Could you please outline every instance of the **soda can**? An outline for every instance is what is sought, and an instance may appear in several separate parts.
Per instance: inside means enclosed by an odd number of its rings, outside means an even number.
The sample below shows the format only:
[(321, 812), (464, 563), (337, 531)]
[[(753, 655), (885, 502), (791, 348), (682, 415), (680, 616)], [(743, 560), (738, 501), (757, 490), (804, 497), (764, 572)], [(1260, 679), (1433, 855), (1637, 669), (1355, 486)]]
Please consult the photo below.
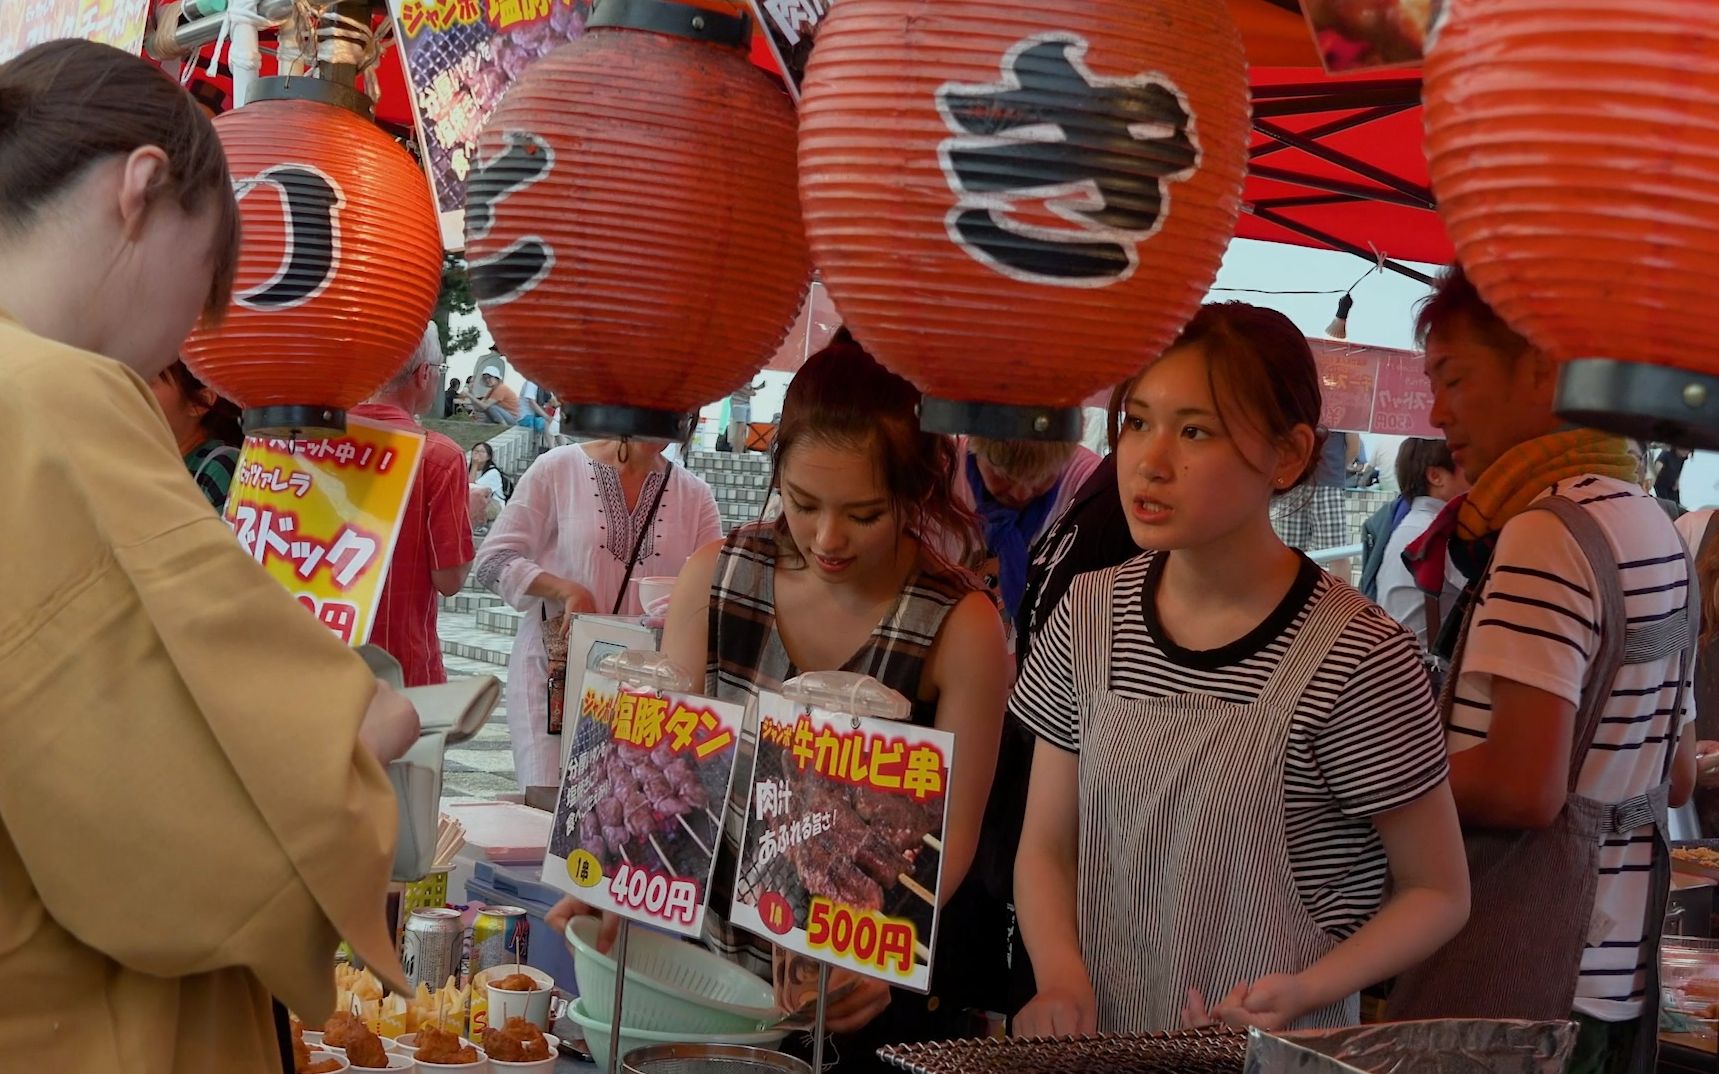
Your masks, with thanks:
[(472, 942), (473, 953), (472, 976), (501, 965), (524, 964), (527, 958), (530, 927), (526, 909), (510, 906), (491, 906), (480, 912), (473, 925)]
[(406, 924), (402, 946), (402, 962), (408, 985), (414, 990), (421, 984), (428, 986), (432, 991), (442, 989), (450, 980), (459, 976), (464, 935), (460, 911), (444, 908), (414, 909)]

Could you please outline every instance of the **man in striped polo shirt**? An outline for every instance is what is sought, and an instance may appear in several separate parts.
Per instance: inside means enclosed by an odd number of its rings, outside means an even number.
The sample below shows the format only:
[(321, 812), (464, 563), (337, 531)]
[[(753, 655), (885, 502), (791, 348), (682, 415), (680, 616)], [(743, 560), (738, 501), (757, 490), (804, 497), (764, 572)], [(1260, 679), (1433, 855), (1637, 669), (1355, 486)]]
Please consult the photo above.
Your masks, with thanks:
[[(1690, 562), (1665, 512), (1633, 479), (1634, 463), (1623, 438), (1563, 425), (1552, 409), (1557, 367), (1494, 313), (1458, 268), (1451, 269), (1420, 313), (1418, 329), (1434, 394), (1433, 418), (1474, 489), (1440, 515), (1428, 540), (1447, 540), (1452, 561), (1472, 580), (1455, 614), (1463, 617), (1463, 640), (1444, 637), (1454, 688), (1445, 698), (1453, 788), (1468, 840), (1475, 899), (1469, 927), (1420, 971), (1404, 976), (1391, 1016), (1549, 1017), (1571, 1010), (1581, 1029), (1573, 1074), (1650, 1072), (1657, 1042), (1657, 960), (1665, 885), (1663, 811), (1688, 799), (1695, 775), (1691, 701)], [(1574, 502), (1570, 518), (1534, 506), (1550, 495)], [(1607, 656), (1605, 638), (1616, 637), (1628, 652)], [(1593, 541), (1585, 553), (1578, 529)]]

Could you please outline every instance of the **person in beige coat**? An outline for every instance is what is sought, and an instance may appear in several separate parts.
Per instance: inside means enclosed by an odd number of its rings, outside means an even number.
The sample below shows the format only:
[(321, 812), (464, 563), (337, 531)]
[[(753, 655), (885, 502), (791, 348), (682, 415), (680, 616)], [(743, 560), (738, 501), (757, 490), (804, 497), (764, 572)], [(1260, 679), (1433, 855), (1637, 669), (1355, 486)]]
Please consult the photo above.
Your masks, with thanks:
[(184, 90), (142, 60), (108, 47), (70, 39), (39, 46), (0, 66), (0, 376), (17, 389), (0, 397), (0, 527), (6, 531), (0, 563), (0, 1069), (100, 1074), (275, 1073), (282, 1063), (271, 995), (309, 1019), (325, 1018), (333, 1004), (332, 958), (340, 937), (389, 982), (401, 977), (383, 910), (395, 839), (395, 805), (382, 766), (416, 740), (417, 714), (247, 556), (192, 483), (146, 382), (169, 364), (199, 313), (227, 308), (238, 231), (230, 175), (211, 124)]

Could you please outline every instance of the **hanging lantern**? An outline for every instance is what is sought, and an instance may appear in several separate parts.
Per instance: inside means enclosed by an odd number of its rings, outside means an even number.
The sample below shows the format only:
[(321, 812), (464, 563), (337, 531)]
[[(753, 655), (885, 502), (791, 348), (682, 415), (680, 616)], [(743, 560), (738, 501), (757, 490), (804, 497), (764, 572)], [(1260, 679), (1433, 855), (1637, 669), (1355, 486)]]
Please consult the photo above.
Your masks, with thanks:
[(1165, 348), (1198, 307), (1216, 274), (1239, 210), (1248, 135), (1248, 89), (1242, 43), (1223, 4), (1199, 0), (939, 0), (840, 0), (822, 23), (803, 89), (800, 142), (802, 205), (814, 261), (847, 325), (878, 359), (926, 392), (920, 420), (926, 429), (1004, 438), (1079, 439), (1081, 400), (1133, 374)]
[(589, 19), (585, 35), (534, 64), (511, 88), (482, 133), (476, 169), (469, 181), (466, 229), (473, 292), (500, 350), (531, 378), (550, 386), (565, 405), (563, 427), (593, 435), (680, 439), (695, 409), (743, 385), (773, 356), (795, 317), (810, 275), (796, 194), (794, 109), (784, 92), (747, 59), (752, 24), (744, 14), (658, 0), (604, 0)]
[(185, 360), (202, 381), (243, 407), (247, 433), (301, 436), (335, 435), (345, 430), (345, 410), (365, 400), (401, 368), (421, 338), (439, 295), (443, 251), (439, 222), (423, 172), (406, 152), (369, 120), (369, 98), (348, 87), (315, 77), (259, 79), (248, 104), (214, 120), (232, 172), (241, 215), (242, 243), (233, 302), (219, 327), (200, 326), (184, 346)]
[(1575, 4), (1525, 0), (1452, 0), (1424, 73), (1430, 176), (1457, 256), (1480, 293), (1508, 323), (1560, 364), (1558, 413), (1573, 421), (1651, 440), (1719, 448), (1719, 349), (1714, 342), (1711, 274), (1719, 253), (1719, 4), (1681, 0), (1586, 0)]

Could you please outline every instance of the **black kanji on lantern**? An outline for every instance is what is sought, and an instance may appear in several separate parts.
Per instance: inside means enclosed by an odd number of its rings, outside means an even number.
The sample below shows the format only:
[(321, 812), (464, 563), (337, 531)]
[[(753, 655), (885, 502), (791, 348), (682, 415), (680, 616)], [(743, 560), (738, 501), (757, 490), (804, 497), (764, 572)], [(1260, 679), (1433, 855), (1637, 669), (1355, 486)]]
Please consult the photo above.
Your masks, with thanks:
[[(952, 133), (939, 150), (945, 176), (958, 201), (947, 217), (948, 232), (968, 253), (1011, 278), (1063, 286), (1100, 287), (1128, 279), (1139, 262), (1139, 245), (1156, 233), (1169, 211), (1168, 184), (1194, 175), (1201, 157), (1193, 118), (1180, 92), (1160, 74), (1120, 79), (1098, 78), (1084, 64), (1087, 42), (1074, 34), (1054, 33), (1031, 36), (1012, 47), (1001, 63), (1001, 81), (988, 85), (945, 84), (936, 95), (939, 110)], [(1022, 207), (1041, 206), (1037, 222), (1022, 219)]]
[[(509, 197), (546, 177), (554, 167), (554, 152), (546, 140), (531, 132), (515, 130), (506, 132), (504, 149), (481, 161), (467, 183), (466, 231), (469, 239), (486, 239), (495, 223), (497, 207)], [(514, 240), (498, 252), (469, 263), (470, 288), (479, 306), (490, 306), (512, 301), (535, 287), (553, 269), (554, 252), (541, 237), (528, 235)]]
[(282, 209), (284, 246), (278, 267), (264, 282), (233, 296), (240, 307), (263, 311), (279, 311), (299, 306), (322, 294), (339, 269), (341, 250), (339, 213), (345, 205), (345, 196), (332, 178), (308, 164), (292, 163), (271, 166), (251, 178), (234, 181), (235, 197), (241, 199), (258, 189), (269, 188), (277, 193)]

